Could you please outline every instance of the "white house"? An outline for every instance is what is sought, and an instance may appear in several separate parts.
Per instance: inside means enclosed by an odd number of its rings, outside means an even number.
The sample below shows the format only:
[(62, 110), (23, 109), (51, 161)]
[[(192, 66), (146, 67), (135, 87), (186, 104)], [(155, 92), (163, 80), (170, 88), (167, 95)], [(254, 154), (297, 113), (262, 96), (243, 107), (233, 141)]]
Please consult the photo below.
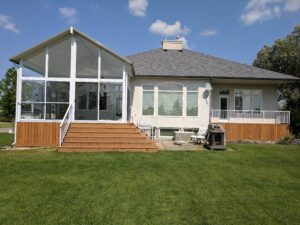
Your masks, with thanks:
[(136, 127), (140, 124), (147, 125), (153, 129), (153, 138), (171, 138), (175, 130), (195, 130), (210, 123), (222, 123), (227, 131), (227, 140), (277, 140), (288, 133), (289, 111), (278, 111), (277, 101), (278, 97), (277, 88), (280, 84), (298, 80), (294, 77), (206, 55), (183, 48), (183, 43), (179, 40), (163, 40), (161, 48), (151, 50), (125, 57), (121, 56), (90, 37), (71, 27), (67, 30), (11, 58), (17, 67), (18, 75), (17, 81), (16, 120), (16, 146), (59, 146), (63, 149), (79, 148), (104, 149), (156, 149), (154, 142)]

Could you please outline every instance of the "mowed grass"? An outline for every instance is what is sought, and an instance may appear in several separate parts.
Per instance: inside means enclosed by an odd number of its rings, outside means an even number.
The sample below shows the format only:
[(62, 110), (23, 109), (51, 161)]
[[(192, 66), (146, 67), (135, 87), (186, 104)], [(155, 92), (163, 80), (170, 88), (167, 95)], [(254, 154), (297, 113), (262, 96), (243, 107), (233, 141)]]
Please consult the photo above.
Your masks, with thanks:
[(12, 123), (6, 122), (0, 122), (0, 128), (11, 128), (12, 127)]
[(45, 224), (83, 224), (163, 224), (211, 224), (215, 225), (234, 224), (284, 224), (291, 225), (300, 223), (300, 146), (264, 145), (230, 145), (234, 151), (222, 152), (209, 151), (195, 152), (160, 152), (151, 154), (139, 153), (59, 153), (52, 150), (20, 151), (0, 152), (0, 225), (7, 225), (20, 224), (24, 225)]
[[(0, 133), (0, 147), (9, 146), (13, 143), (14, 138), (14, 134), (6, 133)], [(1, 170), (0, 172), (1, 174)]]

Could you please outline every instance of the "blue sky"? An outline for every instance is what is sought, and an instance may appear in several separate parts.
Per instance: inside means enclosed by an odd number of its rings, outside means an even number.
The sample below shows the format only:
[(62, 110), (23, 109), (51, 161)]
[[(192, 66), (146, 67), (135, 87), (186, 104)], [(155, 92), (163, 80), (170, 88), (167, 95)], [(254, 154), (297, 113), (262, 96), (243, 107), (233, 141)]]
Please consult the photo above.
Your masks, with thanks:
[(94, 38), (124, 56), (159, 47), (164, 35), (167, 34), (169, 39), (173, 39), (178, 35), (183, 39), (187, 47), (200, 52), (247, 64), (251, 64), (257, 53), (263, 46), (272, 44), (274, 40), (285, 36), (292, 31), (296, 24), (300, 22), (300, 0), (228, 0), (224, 1), (216, 0), (111, 0), (30, 0), (23, 1), (10, 0), (0, 0), (0, 77), (2, 77), (7, 69), (13, 65), (7, 58), (26, 49), (72, 26)]

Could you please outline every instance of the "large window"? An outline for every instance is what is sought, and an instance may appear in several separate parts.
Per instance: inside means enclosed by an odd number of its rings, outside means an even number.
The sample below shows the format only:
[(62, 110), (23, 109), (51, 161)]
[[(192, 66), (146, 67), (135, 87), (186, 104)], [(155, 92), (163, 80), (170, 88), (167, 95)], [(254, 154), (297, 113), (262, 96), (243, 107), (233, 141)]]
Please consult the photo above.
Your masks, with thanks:
[(63, 82), (27, 81), (23, 81), (22, 84), (21, 109), (21, 119), (62, 119), (68, 107), (69, 103), (69, 82)]
[(101, 78), (106, 79), (122, 79), (123, 77), (123, 69), (124, 63), (119, 59), (115, 56), (114, 56), (110, 53), (104, 50), (101, 50)]
[(49, 81), (47, 82), (46, 103), (46, 119), (62, 119), (68, 107), (69, 103), (69, 82), (59, 82)]
[(154, 85), (143, 85), (143, 95), (142, 114), (145, 115), (154, 115)]
[(235, 110), (254, 110), (258, 111), (261, 110), (262, 95), (262, 91), (260, 90), (256, 90), (240, 89), (236, 89), (234, 95), (235, 93)]
[(76, 61), (77, 59), (76, 68), (76, 77), (79, 78), (98, 78), (98, 66), (99, 48), (90, 42), (81, 37), (77, 37), (77, 56)]
[(35, 53), (29, 57), (23, 59), (23, 67), (22, 76), (27, 77), (44, 77), (45, 75), (45, 66), (46, 60), (45, 62), (46, 56), (46, 49), (42, 49), (44, 50)]
[(49, 56), (48, 67), (48, 77), (70, 77), (70, 70), (71, 50), (71, 40), (72, 39), (68, 38), (54, 45), (50, 46), (48, 52)]
[(44, 119), (44, 96), (45, 82), (43, 81), (23, 81), (22, 86), (21, 107), (21, 119)]
[(183, 89), (182, 85), (174, 83), (165, 83), (167, 84), (162, 84), (158, 85), (158, 115), (163, 116), (182, 116), (182, 103)]
[(190, 86), (188, 87), (187, 88), (187, 96), (186, 107), (187, 107), (186, 111), (186, 115), (189, 116), (198, 116), (198, 87), (196, 86)]

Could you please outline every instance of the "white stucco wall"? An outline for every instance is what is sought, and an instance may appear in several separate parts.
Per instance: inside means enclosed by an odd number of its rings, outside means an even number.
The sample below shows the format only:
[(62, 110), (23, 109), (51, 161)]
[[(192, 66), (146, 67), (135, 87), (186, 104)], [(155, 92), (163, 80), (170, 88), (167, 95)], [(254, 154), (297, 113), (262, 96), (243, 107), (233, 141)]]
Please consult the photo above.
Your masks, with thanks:
[(262, 90), (262, 109), (260, 110), (278, 110), (278, 99), (277, 86), (273, 84), (274, 85), (263, 84), (264, 82), (262, 81), (262, 85), (258, 84), (248, 84), (250, 85), (244, 84), (212, 84), (213, 89), (212, 92), (212, 109), (220, 109), (219, 95), (219, 91), (222, 89), (229, 89), (230, 93), (228, 110), (233, 110), (235, 109), (234, 102), (234, 90), (237, 89), (258, 89)]
[[(132, 105), (131, 110), (131, 120), (135, 123), (148, 123), (155, 127), (160, 128), (200, 128), (202, 125), (207, 126), (209, 121), (210, 96), (206, 99), (202, 96), (205, 90), (205, 84), (210, 82), (208, 80), (194, 79), (181, 79), (147, 78), (149, 79), (141, 78), (134, 78), (130, 83), (131, 95), (131, 99), (130, 101)], [(190, 85), (198, 85), (198, 116), (186, 116), (185, 114), (186, 105), (185, 98), (186, 100), (185, 90), (183, 93), (183, 116), (157, 116), (157, 110), (153, 110), (155, 111), (153, 116), (142, 116), (142, 100), (143, 94), (142, 90), (142, 85), (149, 84), (156, 85), (162, 82), (176, 82), (181, 84), (185, 87), (182, 89), (186, 90), (186, 87)], [(154, 107), (158, 108), (157, 95), (154, 98)]]

